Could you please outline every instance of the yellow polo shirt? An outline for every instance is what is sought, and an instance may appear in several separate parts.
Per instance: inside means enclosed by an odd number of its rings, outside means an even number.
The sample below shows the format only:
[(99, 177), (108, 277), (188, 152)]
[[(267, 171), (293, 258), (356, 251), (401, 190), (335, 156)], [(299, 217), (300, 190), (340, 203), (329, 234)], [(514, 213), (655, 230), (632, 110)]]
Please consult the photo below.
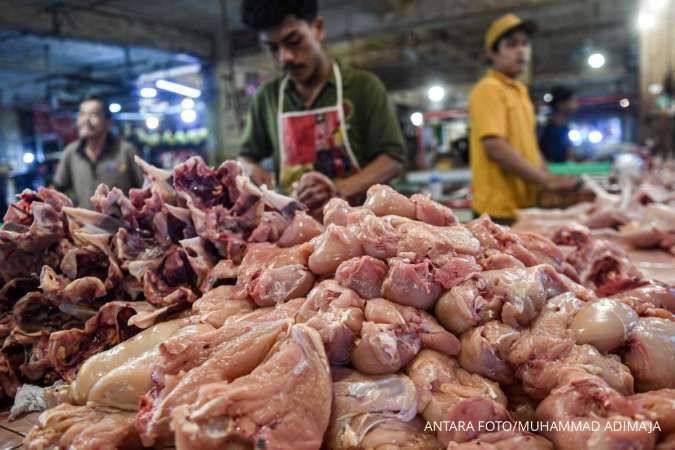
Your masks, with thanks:
[(536, 122), (534, 108), (525, 85), (494, 70), (490, 70), (472, 89), (469, 99), (470, 133), (470, 162), (472, 173), (473, 209), (479, 213), (487, 213), (499, 219), (514, 219), (516, 209), (532, 207), (535, 201), (535, 186), (502, 170), (486, 153), (482, 139), (488, 137), (501, 137), (508, 141), (512, 147), (528, 161), (538, 167), (542, 167), (543, 161), (538, 145), (536, 134)]

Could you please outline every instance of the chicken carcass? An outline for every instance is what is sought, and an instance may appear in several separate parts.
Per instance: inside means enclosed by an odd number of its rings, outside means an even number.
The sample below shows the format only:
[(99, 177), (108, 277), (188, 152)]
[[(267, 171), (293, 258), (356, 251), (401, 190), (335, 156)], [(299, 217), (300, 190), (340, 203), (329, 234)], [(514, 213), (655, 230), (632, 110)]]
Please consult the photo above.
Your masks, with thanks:
[[(397, 231), (391, 223), (384, 218), (378, 217), (369, 212), (368, 214), (359, 214), (358, 217), (354, 217), (355, 221), (350, 227), (354, 232), (363, 247), (365, 254), (380, 259), (386, 259), (396, 256), (398, 249), (399, 236)], [(348, 220), (352, 219), (351, 213)]]
[[(413, 420), (417, 414), (418, 399), (415, 385), (407, 376), (398, 374), (379, 376), (366, 376), (352, 370), (334, 371), (333, 380), (333, 403), (331, 423), (327, 436), (328, 448), (332, 450), (343, 450), (355, 448), (364, 448), (364, 441), (370, 433), (376, 433), (377, 428), (388, 421), (397, 422), (404, 424)], [(369, 440), (375, 440), (372, 435)]]
[(506, 269), (494, 271), (487, 271), (482, 274), (496, 296), (502, 298), (501, 318), (503, 322), (514, 327), (527, 326), (533, 319), (537, 317), (546, 301), (551, 298), (569, 290), (568, 284), (551, 265), (539, 265), (522, 269)]
[(382, 296), (401, 305), (412, 306), (422, 309), (429, 309), (433, 307), (441, 293), (442, 289), (440, 285), (434, 280), (433, 271), (433, 267), (429, 261), (414, 263), (402, 258), (392, 258), (388, 261), (389, 265), (389, 270), (387, 276), (382, 285)]
[(619, 238), (637, 248), (660, 248), (675, 254), (675, 207), (662, 204), (650, 204), (644, 208), (644, 213), (640, 220), (633, 221), (628, 223), (622, 227), (617, 235)]
[(675, 388), (675, 321), (653, 317), (643, 317), (628, 335), (628, 349), (624, 356), (624, 361), (635, 377), (638, 390), (642, 392), (664, 388)]
[[(155, 346), (137, 356), (130, 358), (120, 365), (106, 373), (92, 385), (87, 395), (87, 405), (96, 405), (113, 407), (119, 409), (133, 411), (137, 410), (141, 396), (148, 392), (153, 387), (152, 372), (159, 355), (159, 345)], [(172, 334), (171, 337), (178, 338), (205, 333), (213, 330), (212, 326), (203, 323), (184, 326)]]
[(239, 276), (236, 284), (239, 299), (252, 298), (259, 306), (271, 306), (295, 298), (303, 297), (313, 286), (315, 278), (307, 266), (312, 248), (310, 244), (301, 244), (290, 248), (284, 249), (268, 243), (251, 244), (239, 269)]
[(442, 266), (434, 268), (434, 280), (446, 290), (451, 288), (471, 278), (482, 271), (482, 268), (476, 263), (475, 258), (467, 256), (459, 257), (450, 257)]
[[(156, 387), (142, 398), (137, 421), (137, 426), (141, 432), (141, 437), (145, 445), (152, 445), (157, 442), (171, 441), (169, 429), (173, 412), (182, 406), (192, 404), (202, 386), (232, 381), (250, 373), (265, 359), (275, 343), (289, 332), (289, 320), (281, 320), (265, 324), (235, 321), (229, 322), (218, 330), (198, 335), (177, 337), (160, 345), (160, 357), (157, 364), (162, 364), (162, 358), (172, 357), (178, 352), (178, 357), (191, 364), (176, 374), (155, 375)], [(189, 338), (196, 343), (202, 341), (202, 348), (209, 349), (209, 354), (203, 362), (191, 360), (189, 352), (179, 350), (190, 344)], [(225, 339), (222, 343), (218, 344), (218, 339)], [(188, 368), (196, 362), (196, 366)]]
[(480, 250), (480, 243), (466, 227), (460, 225), (444, 227), (440, 227), (414, 221), (410, 221), (397, 227), (397, 231), (400, 237), (398, 248), (398, 255), (415, 255), (416, 260), (421, 261), (428, 257), (435, 265), (441, 266), (451, 257), (457, 255), (463, 255), (476, 256)]
[(446, 450), (553, 450), (554, 448), (551, 442), (540, 436), (530, 433), (514, 431), (502, 431), (493, 433), (484, 433), (474, 440), (462, 443), (450, 442)]
[(386, 419), (380, 422), (365, 436), (361, 442), (362, 448), (369, 450), (441, 450), (445, 449), (438, 441), (435, 436), (424, 431), (426, 424), (420, 418), (416, 418), (408, 422), (404, 422), (394, 419)]
[(335, 273), (335, 280), (344, 286), (353, 290), (360, 296), (365, 299), (369, 299), (376, 298), (381, 296), (382, 286), (388, 271), (388, 267), (386, 263), (370, 256), (363, 256), (348, 260), (340, 264)]
[(558, 450), (578, 450), (582, 449), (609, 450), (621, 448), (642, 449), (653, 449), (656, 442), (657, 433), (653, 432), (653, 422), (643, 419), (637, 409), (629, 400), (611, 388), (601, 379), (592, 375), (586, 375), (571, 380), (552, 391), (550, 395), (541, 402), (537, 409), (537, 416), (539, 420), (558, 423), (562, 425), (566, 423), (575, 425), (564, 427), (560, 426), (546, 430), (543, 434), (552, 441)]
[(360, 339), (357, 340), (351, 355), (352, 364), (363, 373), (374, 374), (382, 374), (395, 373), (412, 360), (422, 347), (431, 348), (449, 355), (455, 355), (459, 350), (459, 340), (440, 326), (430, 314), (412, 307), (402, 306), (384, 299), (373, 299), (366, 302), (365, 315), (367, 321), (363, 323)]
[(283, 231), (277, 242), (280, 247), (289, 247), (301, 244), (309, 241), (323, 232), (323, 226), (304, 211), (296, 211), (294, 215), (293, 219), (287, 227)]
[(627, 398), (631, 403), (637, 407), (638, 412), (659, 425), (660, 430), (662, 434), (675, 433), (675, 389), (661, 389), (633, 395)]
[(417, 387), (420, 397), (419, 407), (424, 418), (431, 423), (472, 423), (473, 434), (468, 427), (460, 433), (442, 428), (438, 431), (438, 438), (445, 446), (451, 441), (466, 441), (474, 439), (479, 433), (478, 421), (498, 421), (509, 420), (505, 407), (507, 402), (506, 398), (498, 385), (480, 376), (463, 370), (455, 359), (432, 350), (423, 350), (407, 368), (406, 372)]
[(581, 282), (584, 286), (591, 288), (599, 295), (609, 296), (644, 284), (642, 273), (633, 264), (624, 250), (617, 245), (607, 240), (592, 238), (588, 228), (578, 225), (570, 225), (558, 229), (553, 236), (553, 240), (556, 244), (574, 246), (574, 250), (567, 255), (566, 259), (574, 268), (578, 274)]
[(446, 226), (457, 225), (459, 222), (451, 209), (431, 199), (429, 195), (419, 194), (415, 194), (410, 197), (410, 199), (415, 206), (415, 218), (420, 221), (431, 225), (440, 226)]
[(179, 319), (155, 325), (145, 330), (128, 340), (123, 342), (108, 350), (90, 357), (82, 366), (78, 372), (77, 376), (71, 385), (71, 396), (78, 404), (84, 404), (88, 398), (90, 390), (99, 380), (112, 370), (122, 365), (129, 360), (135, 358), (158, 345), (188, 323), (185, 319)]
[(495, 295), (489, 283), (480, 275), (474, 275), (473, 277), (453, 287), (441, 296), (435, 307), (435, 315), (445, 328), (458, 335), (462, 334), (471, 328), (499, 317), (502, 305), (501, 298)]
[(199, 315), (199, 320), (203, 321), (210, 324), (215, 327), (220, 327), (229, 317), (240, 314), (244, 314), (252, 311), (255, 305), (250, 299), (238, 299), (236, 289), (232, 286), (219, 286), (208, 291), (192, 305), (192, 310)]
[(414, 219), (416, 210), (415, 206), (411, 200), (405, 196), (399, 193), (389, 186), (383, 185), (374, 185), (368, 189), (366, 200), (363, 207), (370, 210), (378, 216), (394, 215)]
[(348, 227), (343, 227), (335, 225), (329, 225), (322, 234), (311, 240), (314, 250), (308, 258), (308, 265), (310, 270), (317, 275), (329, 275), (335, 273), (340, 263), (363, 254), (363, 250), (361, 244)]
[(458, 359), (462, 367), (470, 372), (478, 374), (504, 385), (513, 384), (515, 380), (513, 369), (507, 361), (508, 355), (513, 344), (520, 337), (520, 332), (499, 321), (492, 321), (464, 333), (461, 338), (461, 344)]
[[(596, 375), (612, 388), (623, 395), (630, 395), (634, 393), (634, 379), (628, 367), (621, 362), (617, 355), (603, 355), (594, 347), (590, 345), (571, 345), (563, 344), (548, 354), (534, 357), (518, 368), (516, 375), (522, 380), (525, 391), (533, 398), (539, 400), (544, 398), (555, 388), (564, 384), (573, 378), (588, 374)], [(566, 347), (570, 349), (565, 351)]]
[(653, 281), (649, 281), (642, 286), (613, 295), (612, 297), (627, 304), (637, 311), (639, 311), (645, 307), (663, 308), (675, 314), (675, 287), (670, 286), (663, 283)]
[(363, 310), (366, 302), (350, 289), (342, 286), (333, 280), (325, 280), (317, 285), (308, 295), (307, 299), (298, 310), (295, 316), (296, 323), (303, 323), (317, 330), (321, 336), (329, 360), (332, 365), (341, 365), (347, 363), (356, 338), (360, 335), (362, 326), (365, 319)]
[(43, 412), (40, 416), (37, 423), (24, 439), (24, 447), (28, 450), (60, 449), (79, 450), (110, 450), (114, 449), (139, 450), (143, 448), (134, 427), (134, 413), (107, 408), (94, 408), (87, 406), (75, 406), (65, 403)]
[(331, 412), (331, 375), (321, 339), (315, 330), (304, 325), (293, 325), (288, 336), (280, 340), (267, 359), (249, 374), (240, 377), (231, 382), (217, 382), (201, 386), (192, 404), (182, 406), (174, 412), (176, 444), (178, 450), (198, 449), (202, 450), (215, 449), (236, 445), (251, 448), (261, 448), (299, 450), (318, 450), (321, 446), (324, 434), (328, 426)]
[(603, 353), (611, 352), (624, 345), (630, 333), (638, 323), (638, 316), (634, 310), (627, 305), (611, 299), (602, 299), (585, 304), (576, 314), (569, 327), (574, 334), (575, 341), (579, 344), (591, 344)]

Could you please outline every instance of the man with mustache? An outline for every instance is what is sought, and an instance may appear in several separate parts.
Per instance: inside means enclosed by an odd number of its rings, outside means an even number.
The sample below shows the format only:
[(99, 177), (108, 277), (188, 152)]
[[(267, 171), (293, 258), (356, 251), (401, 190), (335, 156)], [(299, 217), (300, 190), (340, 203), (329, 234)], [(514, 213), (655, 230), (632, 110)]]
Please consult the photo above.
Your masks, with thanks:
[(470, 138), (470, 160), (472, 175), (473, 210), (477, 214), (489, 213), (495, 222), (510, 224), (515, 219), (516, 209), (534, 207), (536, 190), (542, 188), (553, 191), (574, 189), (578, 184), (578, 178), (570, 176), (554, 176), (548, 172), (537, 143), (535, 111), (526, 86), (517, 79), (526, 69), (530, 61), (531, 53), (530, 35), (537, 29), (535, 25), (512, 14), (508, 14), (494, 21), (486, 33), (485, 48), (491, 67), (488, 72), (473, 88), (469, 98)]
[(243, 0), (242, 5), (242, 22), (255, 30), (277, 65), (285, 72), (282, 76), (264, 85), (256, 94), (249, 110), (239, 159), (256, 181), (269, 183), (271, 176), (258, 165), (264, 158), (273, 157), (277, 186), (282, 192), (291, 193), (312, 210), (317, 211), (335, 194), (355, 200), (374, 184), (387, 182), (401, 173), (406, 153), (404, 143), (394, 111), (381, 81), (372, 74), (331, 59), (321, 46), (325, 36), (324, 21), (318, 14), (317, 0)]
[(114, 135), (111, 130), (113, 124), (108, 102), (103, 97), (90, 96), (83, 99), (80, 103), (76, 122), (79, 136), (78, 140), (67, 145), (64, 149), (58, 166), (52, 181), (53, 186), (62, 192), (74, 194), (74, 200), (79, 207), (91, 208), (90, 199), (99, 184), (103, 183), (111, 187), (116, 187), (127, 193), (132, 188), (140, 188), (143, 184), (143, 175), (133, 159), (137, 153), (133, 144)]

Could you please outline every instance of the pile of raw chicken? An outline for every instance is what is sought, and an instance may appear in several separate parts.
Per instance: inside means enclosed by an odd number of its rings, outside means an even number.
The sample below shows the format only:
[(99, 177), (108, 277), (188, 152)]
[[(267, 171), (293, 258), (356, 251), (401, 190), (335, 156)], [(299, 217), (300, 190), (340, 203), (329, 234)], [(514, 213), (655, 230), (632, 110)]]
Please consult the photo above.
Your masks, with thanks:
[(618, 194), (609, 193), (598, 183), (591, 179), (586, 179), (586, 184), (595, 193), (595, 200), (591, 202), (584, 202), (566, 209), (548, 210), (533, 208), (519, 211), (518, 216), (520, 226), (539, 230), (545, 234), (554, 232), (562, 225), (574, 222), (582, 224), (593, 230), (595, 235), (600, 235), (611, 238), (630, 247), (640, 249), (661, 249), (675, 255), (675, 164), (669, 161), (660, 163), (642, 172), (639, 176), (619, 178)]
[[(514, 231), (495, 224), (486, 216), (460, 226), (451, 210), (419, 194), (408, 198), (385, 186), (372, 186), (361, 208), (333, 198), (324, 208), (323, 224), (310, 217), (299, 202), (254, 185), (231, 160), (213, 170), (194, 157), (167, 173), (139, 161), (148, 182), (127, 196), (101, 185), (92, 200), (96, 211), (76, 210), (65, 197), (53, 191), (25, 192), (8, 212), (0, 232), (2, 333), (6, 336), (0, 361), (0, 382), (5, 396), (13, 397), (20, 382), (47, 385), (60, 378), (69, 383), (47, 390), (48, 401), (57, 405), (43, 412), (24, 442), (27, 449), (122, 449), (175, 447), (179, 449), (528, 449), (675, 449), (675, 289), (643, 277), (620, 248), (594, 238), (585, 226), (565, 226), (554, 233), (555, 242), (573, 249), (566, 255), (550, 240), (533, 233)], [(527, 432), (542, 423), (567, 422), (569, 427)]]

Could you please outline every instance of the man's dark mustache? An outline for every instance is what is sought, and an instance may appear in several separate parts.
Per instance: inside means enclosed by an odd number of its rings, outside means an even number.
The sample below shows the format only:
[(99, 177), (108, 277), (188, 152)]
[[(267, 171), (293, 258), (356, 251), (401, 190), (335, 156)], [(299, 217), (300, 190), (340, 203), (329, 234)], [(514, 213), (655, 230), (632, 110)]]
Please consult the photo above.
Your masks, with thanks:
[(283, 70), (286, 72), (292, 71), (294, 70), (301, 69), (305, 66), (301, 64), (287, 64), (283, 66)]

